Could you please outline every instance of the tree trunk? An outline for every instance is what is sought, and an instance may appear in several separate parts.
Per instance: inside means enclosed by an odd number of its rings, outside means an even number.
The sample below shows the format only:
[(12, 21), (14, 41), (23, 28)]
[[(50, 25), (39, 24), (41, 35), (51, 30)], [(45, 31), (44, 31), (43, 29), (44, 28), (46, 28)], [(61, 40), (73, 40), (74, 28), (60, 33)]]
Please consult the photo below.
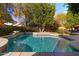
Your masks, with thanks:
[(45, 31), (45, 27), (43, 26), (41, 30), (43, 33)]
[(45, 27), (43, 26), (44, 27), (39, 27), (39, 32), (44, 32), (45, 31)]
[(41, 32), (41, 28), (39, 26), (39, 32)]

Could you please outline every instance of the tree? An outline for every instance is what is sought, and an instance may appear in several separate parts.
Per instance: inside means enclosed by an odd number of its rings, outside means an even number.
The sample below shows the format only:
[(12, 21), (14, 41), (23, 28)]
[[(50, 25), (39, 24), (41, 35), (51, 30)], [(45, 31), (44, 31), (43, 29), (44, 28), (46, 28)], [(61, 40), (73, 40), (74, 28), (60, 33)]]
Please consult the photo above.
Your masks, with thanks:
[(73, 13), (74, 14), (78, 14), (79, 12), (79, 3), (67, 3), (68, 11), (69, 12)]
[(67, 4), (68, 10), (66, 18), (66, 21), (65, 26), (68, 28), (72, 28), (76, 25), (79, 25), (79, 16), (78, 18), (79, 14), (79, 4), (77, 3), (69, 3)]
[(55, 16), (55, 20), (58, 25), (59, 26), (63, 26), (63, 25), (66, 20), (66, 14), (62, 13), (60, 14), (59, 14)]
[(74, 14), (73, 16), (73, 13), (68, 13), (66, 17), (66, 21), (64, 25), (68, 28), (70, 28), (70, 29), (74, 27), (75, 25), (79, 25), (79, 14)]
[(0, 4), (0, 20), (11, 21), (12, 21), (10, 16), (6, 11), (6, 9), (5, 4)]
[(32, 4), (22, 4), (22, 11), (25, 15), (28, 20), (32, 19), (32, 13), (31, 15), (32, 11), (31, 13)]
[(15, 4), (17, 3), (13, 4), (13, 10), (14, 10), (11, 16), (13, 16), (13, 20), (19, 24), (24, 25), (22, 26), (26, 27), (25, 15), (22, 10), (21, 6), (23, 5), (19, 4)]
[(54, 4), (30, 4), (30, 9), (31, 7), (30, 11), (31, 9), (31, 14), (32, 18), (31, 16), (32, 23), (33, 25), (37, 25), (39, 29), (40, 33), (41, 32), (45, 31), (45, 27), (48, 26), (52, 26), (54, 23), (53, 17), (54, 15), (55, 8)]

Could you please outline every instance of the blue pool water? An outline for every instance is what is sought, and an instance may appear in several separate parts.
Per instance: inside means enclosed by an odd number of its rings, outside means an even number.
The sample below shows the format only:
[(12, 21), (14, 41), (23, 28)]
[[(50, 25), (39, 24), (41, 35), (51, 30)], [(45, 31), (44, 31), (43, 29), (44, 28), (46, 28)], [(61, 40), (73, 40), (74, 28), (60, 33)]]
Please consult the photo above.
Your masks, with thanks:
[(64, 40), (58, 40), (61, 39), (53, 36), (48, 37), (50, 36), (42, 36), (42, 34), (39, 38), (39, 36), (28, 35), (24, 34), (26, 35), (20, 35), (13, 38), (9, 38), (9, 41), (7, 47), (7, 51), (10, 52), (73, 52), (76, 50), (72, 48), (71, 48), (69, 44), (70, 44), (70, 41)]
[(39, 36), (41, 37), (35, 37), (32, 35), (20, 35), (14, 38), (10, 38), (9, 41), (7, 51), (10, 52), (14, 51), (17, 52), (53, 52), (55, 49), (57, 45), (58, 41), (58, 39), (53, 37), (45, 37)]

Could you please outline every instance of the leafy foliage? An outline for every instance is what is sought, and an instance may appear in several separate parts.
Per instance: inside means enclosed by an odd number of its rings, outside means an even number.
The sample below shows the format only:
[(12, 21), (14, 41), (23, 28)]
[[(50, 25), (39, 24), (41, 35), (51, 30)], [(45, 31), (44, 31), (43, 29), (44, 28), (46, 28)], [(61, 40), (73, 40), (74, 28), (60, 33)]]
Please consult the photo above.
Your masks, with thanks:
[(7, 14), (4, 8), (4, 4), (0, 4), (0, 20), (11, 21), (12, 21), (10, 15)]
[[(13, 3), (15, 4), (12, 4), (14, 9), (14, 13), (12, 13), (16, 16), (17, 14), (19, 16), (24, 14), (25, 15), (27, 20), (29, 23), (29, 24), (34, 25), (35, 25), (42, 31), (44, 31), (47, 26), (53, 26), (54, 22), (53, 15), (54, 17), (55, 8), (54, 4), (49, 4), (45, 3), (47, 4), (43, 3), (45, 4), (42, 3), (38, 4), (40, 3), (36, 4), (19, 4)], [(9, 16), (6, 12), (3, 12), (3, 4), (0, 4), (0, 18), (5, 20), (9, 21), (10, 17)], [(11, 4), (6, 4), (8, 6)]]
[(55, 8), (54, 4), (47, 4), (43, 3), (45, 4), (24, 4), (25, 7), (24, 8), (23, 12), (26, 16), (27, 19), (30, 20), (30, 24), (35, 25), (42, 29), (43, 27), (48, 26), (52, 26), (54, 23), (53, 17), (54, 15)]
[(67, 4), (68, 6), (68, 12), (66, 16), (66, 21), (64, 25), (68, 28), (72, 28), (76, 25), (79, 25), (79, 4), (77, 3), (71, 3)]
[(63, 26), (64, 23), (66, 19), (66, 15), (64, 13), (60, 13), (62, 14), (59, 14), (55, 16), (55, 20), (58, 25), (59, 26)]
[(78, 14), (79, 12), (79, 3), (68, 3), (67, 5), (68, 7), (68, 11), (74, 14)]

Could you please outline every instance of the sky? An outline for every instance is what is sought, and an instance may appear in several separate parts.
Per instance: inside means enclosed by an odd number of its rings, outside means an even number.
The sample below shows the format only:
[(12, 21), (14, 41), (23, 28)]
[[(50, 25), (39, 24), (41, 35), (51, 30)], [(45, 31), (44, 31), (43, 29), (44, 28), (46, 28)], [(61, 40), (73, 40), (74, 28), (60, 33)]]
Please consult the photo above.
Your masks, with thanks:
[(63, 4), (65, 3), (56, 3), (55, 6), (56, 6), (55, 11), (55, 15), (59, 14), (60, 13), (67, 13), (67, 9), (66, 5)]

